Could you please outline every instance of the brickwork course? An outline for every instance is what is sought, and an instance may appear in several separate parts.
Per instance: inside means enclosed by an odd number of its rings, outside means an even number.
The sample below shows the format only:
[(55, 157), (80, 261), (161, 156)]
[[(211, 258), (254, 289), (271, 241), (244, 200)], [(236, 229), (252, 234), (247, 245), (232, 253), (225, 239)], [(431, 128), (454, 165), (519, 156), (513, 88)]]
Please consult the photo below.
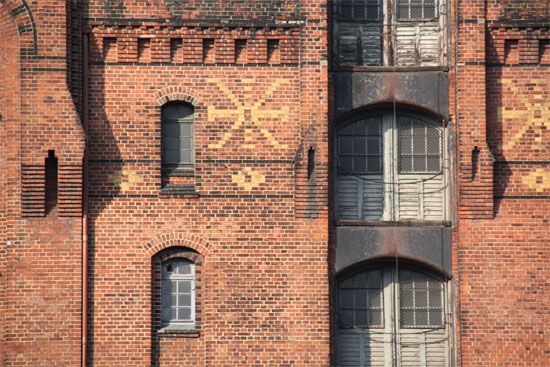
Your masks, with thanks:
[[(155, 0), (0, 0), (0, 367), (27, 366), (230, 366), (335, 367), (335, 325), (336, 229), (334, 223), (333, 134), (336, 117), (331, 58), (331, 3), (325, 0)], [(452, 135), (450, 275), (453, 319), (449, 366), (549, 366), (550, 178), (550, 7), (547, 1), (521, 0), (451, 1), (448, 5), (448, 65), (440, 69), (448, 75), (448, 125)], [(182, 255), (195, 263), (195, 328), (181, 333), (162, 332), (160, 318), (160, 268), (165, 258)], [(161, 107), (183, 101), (194, 108), (194, 169), (182, 175), (168, 175), (162, 170)], [(48, 161), (54, 155), (57, 161), (55, 205), (49, 205)], [(376, 67), (368, 72), (389, 72)]]

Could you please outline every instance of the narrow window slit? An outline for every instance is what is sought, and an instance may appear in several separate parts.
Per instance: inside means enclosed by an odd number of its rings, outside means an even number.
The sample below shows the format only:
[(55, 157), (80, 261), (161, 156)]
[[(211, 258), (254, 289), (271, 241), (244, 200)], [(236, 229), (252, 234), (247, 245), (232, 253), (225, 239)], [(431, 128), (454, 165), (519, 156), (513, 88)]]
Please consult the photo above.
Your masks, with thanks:
[(52, 212), (57, 207), (58, 199), (58, 160), (55, 156), (55, 151), (51, 150), (48, 152), (48, 156), (45, 160), (45, 211), (46, 215)]
[(315, 149), (312, 147), (310, 147), (308, 151), (308, 166), (307, 164), (308, 179), (311, 179), (315, 171)]
[(172, 38), (170, 42), (170, 58), (172, 63), (184, 62), (183, 61), (183, 40), (180, 38)]
[(104, 61), (107, 62), (116, 62), (117, 60), (117, 39), (115, 38), (104, 38), (103, 41), (103, 53)]

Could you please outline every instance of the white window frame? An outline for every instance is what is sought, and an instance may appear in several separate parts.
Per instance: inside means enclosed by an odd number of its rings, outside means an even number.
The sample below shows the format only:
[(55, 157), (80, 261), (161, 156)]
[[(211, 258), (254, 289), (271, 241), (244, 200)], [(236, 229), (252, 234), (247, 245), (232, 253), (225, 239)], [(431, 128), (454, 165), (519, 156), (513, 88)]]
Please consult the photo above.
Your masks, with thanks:
[[(188, 259), (181, 257), (166, 259), (161, 264), (161, 324), (163, 328), (194, 328), (196, 320), (196, 274), (195, 263)], [(191, 311), (189, 320), (172, 319), (166, 320), (163, 316), (163, 312), (166, 307), (167, 298), (170, 299), (174, 295), (173, 290), (167, 297), (165, 292), (166, 282), (175, 281), (190, 281), (190, 300), (191, 304), (190, 307)], [(178, 274), (165, 276), (165, 266), (178, 262), (183, 262), (190, 265), (191, 270), (190, 274)], [(170, 301), (170, 307), (173, 307), (171, 303)], [(177, 292), (176, 297), (179, 295)]]

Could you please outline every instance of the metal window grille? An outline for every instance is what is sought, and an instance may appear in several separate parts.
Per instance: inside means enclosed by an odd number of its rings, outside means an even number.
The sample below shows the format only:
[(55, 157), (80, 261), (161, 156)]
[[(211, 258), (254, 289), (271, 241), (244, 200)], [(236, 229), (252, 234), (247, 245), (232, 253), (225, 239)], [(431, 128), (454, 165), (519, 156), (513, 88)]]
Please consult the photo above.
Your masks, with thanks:
[(162, 108), (161, 128), (162, 140), (162, 161), (164, 169), (175, 169), (181, 167), (186, 167), (190, 168), (193, 166), (195, 153), (194, 148), (194, 109), (191, 105), (183, 103), (172, 103)]
[(338, 298), (339, 324), (341, 329), (352, 328), (375, 328), (384, 326), (384, 297), (383, 293), (384, 289), (382, 268), (363, 272), (345, 279), (338, 284)]
[(339, 170), (340, 174), (345, 175), (381, 174), (383, 167), (382, 160), (383, 156), (382, 149), (382, 125), (380, 116), (356, 121), (345, 126), (338, 131), (338, 146)]
[(193, 262), (185, 259), (173, 259), (163, 263), (162, 268), (162, 279), (161, 286), (162, 290), (161, 307), (162, 308), (161, 317), (163, 325), (184, 324), (190, 324), (194, 322), (195, 312), (195, 266)]
[(404, 328), (442, 328), (444, 321), (444, 285), (442, 281), (428, 276), (422, 273), (415, 272), (404, 270), (400, 270), (399, 275), (400, 315), (400, 325)]
[(397, 16), (398, 20), (404, 21), (417, 20), (432, 20), (438, 16), (438, 0), (397, 0)]
[(398, 123), (398, 169), (400, 174), (413, 173), (435, 174), (441, 171), (442, 145), (442, 133), (440, 129), (430, 124), (409, 117), (399, 116)]
[(338, 16), (340, 20), (345, 21), (353, 21), (358, 20), (365, 21), (375, 21), (379, 20), (381, 11), (381, 0), (341, 0), (338, 4)]

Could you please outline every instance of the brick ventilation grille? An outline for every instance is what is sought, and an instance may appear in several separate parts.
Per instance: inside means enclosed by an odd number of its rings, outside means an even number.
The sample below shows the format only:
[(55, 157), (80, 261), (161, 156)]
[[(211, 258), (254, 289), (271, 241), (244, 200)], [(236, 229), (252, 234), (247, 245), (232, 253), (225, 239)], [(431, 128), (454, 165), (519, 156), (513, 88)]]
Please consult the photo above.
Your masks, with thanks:
[(40, 217), (45, 215), (45, 167), (42, 165), (23, 165), (21, 170), (22, 202), (22, 217)]
[[(74, 165), (59, 166), (58, 177), (58, 216), (63, 217), (80, 217), (82, 210), (82, 166)], [(22, 165), (22, 202), (21, 215), (24, 217), (43, 217), (45, 214), (45, 167), (42, 165)]]
[(64, 217), (77, 217), (81, 216), (82, 208), (82, 168), (78, 165), (67, 165), (63, 166), (60, 166), (58, 175), (59, 183), (59, 199), (58, 204), (59, 210), (58, 215)]

